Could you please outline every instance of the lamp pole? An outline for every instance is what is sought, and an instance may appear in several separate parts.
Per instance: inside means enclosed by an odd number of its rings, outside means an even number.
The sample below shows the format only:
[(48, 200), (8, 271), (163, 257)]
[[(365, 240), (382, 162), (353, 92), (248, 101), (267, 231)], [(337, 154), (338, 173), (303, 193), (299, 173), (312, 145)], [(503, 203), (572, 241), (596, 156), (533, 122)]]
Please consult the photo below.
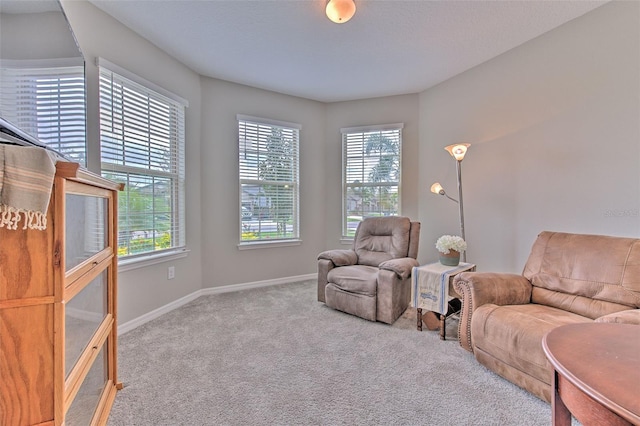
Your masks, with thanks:
[[(466, 143), (460, 143), (451, 145), (444, 148), (454, 158), (456, 162), (457, 180), (459, 201), (448, 196), (446, 197), (458, 203), (459, 207), (459, 214), (461, 238), (466, 242), (464, 223), (463, 195), (462, 190), (461, 163), (464, 158), (470, 144)], [(431, 192), (443, 195), (447, 195), (440, 184), (437, 182), (431, 186)], [(466, 263), (466, 249), (461, 255), (462, 261)]]
[[(463, 194), (462, 188), (461, 167), (461, 163), (462, 159), (456, 160), (457, 180), (459, 201), (458, 202), (459, 208), (460, 230), (462, 239), (466, 241), (465, 235), (464, 224)], [(466, 249), (462, 254), (462, 261), (466, 263)]]

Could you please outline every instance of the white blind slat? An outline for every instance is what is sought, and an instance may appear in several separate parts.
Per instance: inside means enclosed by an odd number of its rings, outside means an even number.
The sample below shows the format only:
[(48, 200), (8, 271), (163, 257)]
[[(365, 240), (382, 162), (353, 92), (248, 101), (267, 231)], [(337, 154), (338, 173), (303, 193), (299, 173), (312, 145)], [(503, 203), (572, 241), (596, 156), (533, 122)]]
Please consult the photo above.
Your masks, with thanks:
[(241, 226), (241, 242), (250, 242), (295, 239), (299, 238), (298, 211), (299, 187), (299, 133), (300, 125), (239, 115), (238, 119), (239, 141), (239, 163)]
[(173, 99), (126, 78), (104, 67), (100, 67), (101, 156), (103, 175), (125, 184), (125, 190), (119, 196), (119, 256), (138, 256), (161, 250), (185, 247), (186, 234), (184, 210), (184, 133), (185, 105)]
[(343, 143), (343, 237), (353, 237), (358, 223), (365, 216), (384, 216), (400, 214), (399, 202), (402, 137), (402, 124), (374, 126), (342, 129)]
[(0, 115), (39, 139), (45, 144), (64, 155), (69, 159), (85, 165), (86, 158), (85, 103), (84, 68), (80, 66), (47, 67), (42, 66), (32, 68), (3, 66), (0, 70), (2, 75), (0, 89)]

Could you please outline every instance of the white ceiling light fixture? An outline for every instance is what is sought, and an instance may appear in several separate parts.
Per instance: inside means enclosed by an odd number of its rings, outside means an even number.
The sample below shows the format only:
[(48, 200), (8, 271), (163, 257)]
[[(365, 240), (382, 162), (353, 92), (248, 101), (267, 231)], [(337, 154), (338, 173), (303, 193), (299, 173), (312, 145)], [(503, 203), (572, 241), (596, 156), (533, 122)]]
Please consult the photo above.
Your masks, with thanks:
[(356, 6), (354, 0), (329, 0), (326, 6), (326, 14), (329, 19), (335, 23), (344, 23), (348, 21), (352, 18), (356, 11)]

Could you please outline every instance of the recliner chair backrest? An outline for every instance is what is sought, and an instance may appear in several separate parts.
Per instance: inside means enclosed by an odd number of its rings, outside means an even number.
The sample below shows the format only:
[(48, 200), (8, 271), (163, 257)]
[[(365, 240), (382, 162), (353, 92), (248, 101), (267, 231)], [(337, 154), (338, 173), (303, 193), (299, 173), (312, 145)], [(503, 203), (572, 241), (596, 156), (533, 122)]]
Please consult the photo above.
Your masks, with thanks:
[(640, 308), (640, 239), (593, 235), (562, 233), (545, 231), (540, 233), (533, 246), (522, 275), (533, 284), (532, 302), (552, 306), (592, 318), (631, 308)]
[[(415, 243), (411, 238), (415, 231), (409, 218), (396, 216), (384, 217), (366, 218), (359, 224), (355, 235), (353, 248), (358, 256), (358, 264), (373, 266), (377, 266), (381, 263), (390, 259), (407, 257), (411, 254), (417, 255), (417, 237)], [(419, 223), (413, 223), (417, 225), (418, 236), (419, 234)]]

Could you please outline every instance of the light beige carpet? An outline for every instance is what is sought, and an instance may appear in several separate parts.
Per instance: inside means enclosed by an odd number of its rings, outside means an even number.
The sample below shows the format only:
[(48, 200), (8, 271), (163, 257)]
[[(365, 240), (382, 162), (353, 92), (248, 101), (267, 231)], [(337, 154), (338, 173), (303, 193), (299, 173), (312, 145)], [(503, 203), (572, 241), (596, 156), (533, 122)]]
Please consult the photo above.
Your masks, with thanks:
[(416, 331), (415, 311), (410, 310), (392, 326), (367, 321), (329, 308), (316, 300), (315, 280), (264, 288), (201, 297), (188, 304), (121, 336), (119, 343), (119, 375), (126, 387), (118, 393), (109, 422), (110, 426), (133, 425), (517, 425), (550, 425), (551, 414), (549, 405), (484, 368), (455, 339), (455, 321), (450, 322), (447, 341), (441, 341), (437, 331)]

